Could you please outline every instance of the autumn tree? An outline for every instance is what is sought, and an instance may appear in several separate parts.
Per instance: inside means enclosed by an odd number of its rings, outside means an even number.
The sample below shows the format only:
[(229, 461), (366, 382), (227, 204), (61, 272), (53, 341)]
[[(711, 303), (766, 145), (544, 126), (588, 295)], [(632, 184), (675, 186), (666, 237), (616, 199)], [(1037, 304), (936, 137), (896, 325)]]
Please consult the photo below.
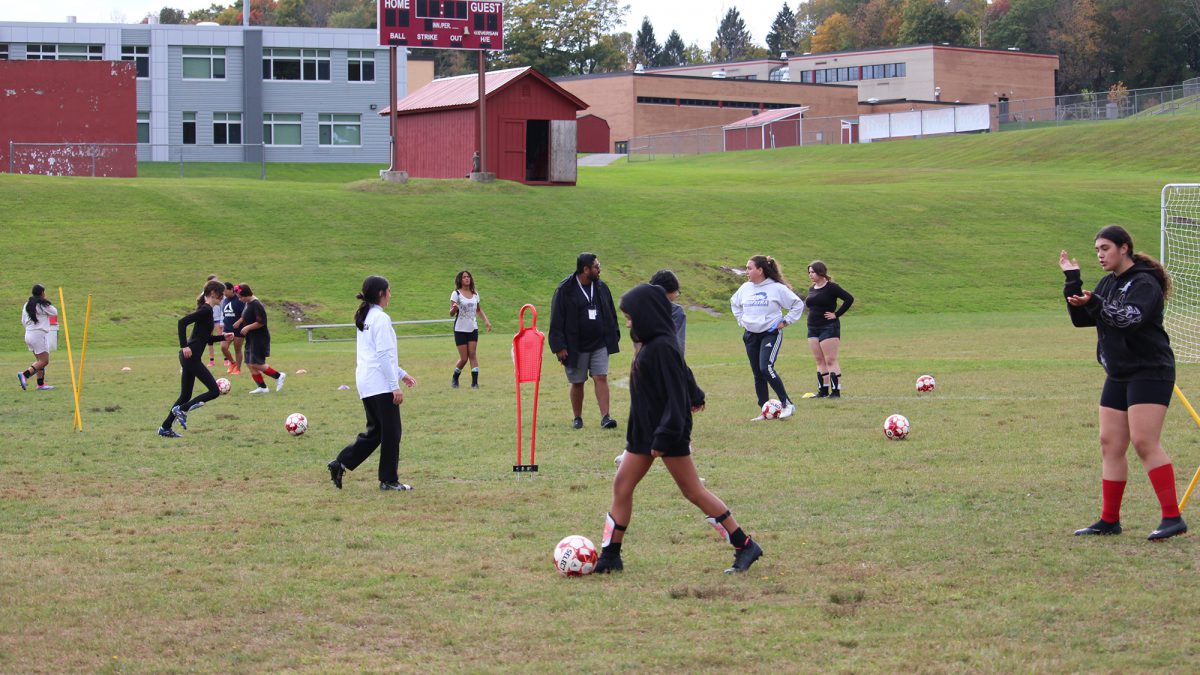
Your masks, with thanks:
[(811, 42), (811, 51), (816, 52), (829, 52), (849, 50), (854, 48), (855, 36), (850, 19), (843, 13), (834, 13), (824, 20), (815, 30)]
[(907, 0), (902, 13), (902, 21), (899, 28), (898, 39), (902, 44), (912, 44), (945, 43), (958, 44), (963, 41), (963, 26), (959, 19), (939, 0)]
[(871, 0), (858, 8), (852, 20), (856, 48), (870, 48), (894, 46), (899, 42), (899, 32), (902, 21), (903, 0)]

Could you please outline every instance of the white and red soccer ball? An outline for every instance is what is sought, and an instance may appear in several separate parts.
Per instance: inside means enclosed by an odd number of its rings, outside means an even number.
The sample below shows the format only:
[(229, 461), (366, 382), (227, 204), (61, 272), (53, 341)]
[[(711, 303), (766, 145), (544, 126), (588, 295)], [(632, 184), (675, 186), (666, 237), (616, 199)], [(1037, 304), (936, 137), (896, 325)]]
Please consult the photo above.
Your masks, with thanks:
[(761, 410), (763, 419), (779, 419), (783, 411), (783, 405), (779, 400), (771, 399), (764, 403)]
[(229, 393), (231, 389), (231, 383), (228, 379), (224, 378), (216, 379), (216, 384), (220, 395), (224, 395)]
[(902, 415), (898, 414), (893, 414), (886, 419), (883, 425), (884, 432), (887, 438), (893, 440), (902, 440), (906, 438), (910, 430), (910, 424), (908, 419)]
[(598, 553), (593, 543), (588, 538), (581, 535), (570, 535), (562, 539), (554, 549), (553, 565), (560, 574), (570, 577), (584, 576), (592, 573), (599, 557)]
[(922, 375), (917, 378), (915, 385), (917, 391), (921, 393), (929, 392), (934, 390), (936, 386), (936, 382), (933, 376), (929, 375)]
[(286, 431), (293, 436), (298, 436), (304, 434), (308, 428), (308, 420), (302, 413), (292, 413), (286, 418), (284, 426)]

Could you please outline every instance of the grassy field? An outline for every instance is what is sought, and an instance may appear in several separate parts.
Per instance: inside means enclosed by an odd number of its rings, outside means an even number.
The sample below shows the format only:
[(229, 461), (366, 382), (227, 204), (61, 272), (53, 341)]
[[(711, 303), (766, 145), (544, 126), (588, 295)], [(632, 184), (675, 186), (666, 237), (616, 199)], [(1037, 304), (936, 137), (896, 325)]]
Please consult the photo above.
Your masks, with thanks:
[[(1190, 152), (1200, 129), (1179, 118), (929, 141), (690, 158), (583, 171), (575, 190), (415, 182), (406, 188), (377, 185), (369, 167), (273, 167), (271, 180), (168, 177), (105, 181), (0, 176), (5, 237), (31, 264), (0, 279), (15, 316), (0, 329), (0, 373), (26, 364), (15, 314), (33, 281), (95, 297), (82, 434), (73, 433), (64, 351), (54, 354), (53, 393), (0, 388), (0, 671), (56, 672), (480, 670), (821, 671), (1182, 671), (1195, 661), (1200, 612), (1184, 592), (1197, 568), (1194, 536), (1148, 545), (1159, 511), (1143, 472), (1132, 468), (1120, 538), (1080, 541), (1069, 532), (1094, 520), (1099, 507), (1095, 409), (1102, 373), (1093, 360), (1094, 333), (1072, 329), (1062, 310), (1055, 256), (1065, 246), (1087, 261), (1094, 230), (1110, 221), (1130, 226), (1143, 248), (1156, 252), (1158, 191), (1164, 182), (1200, 179)], [(565, 382), (549, 362), (543, 388), (537, 479), (514, 480), (515, 414), (508, 351), (520, 303), (544, 304), (578, 251), (598, 251), (606, 278), (618, 293), (664, 265), (679, 271), (690, 313), (688, 358), (710, 402), (695, 424), (696, 465), (768, 553), (747, 576), (726, 577), (731, 553), (657, 467), (640, 487), (625, 547), (626, 572), (613, 578), (560, 579), (549, 557), (558, 538), (579, 532), (598, 540), (624, 431), (602, 431), (589, 390), (584, 431), (570, 430)], [(388, 496), (377, 491), (372, 459), (335, 491), (323, 466), (363, 425), (355, 393), (350, 343), (308, 345), (281, 314), (285, 305), (314, 321), (348, 321), (362, 276), (382, 272), (396, 285), (393, 318), (439, 317), (460, 266), (476, 272), (496, 332), (481, 341), (482, 390), (449, 389), (454, 352), (446, 338), (401, 341), (401, 362), (422, 382), (405, 400), (401, 476), (417, 490)], [(806, 262), (821, 257), (859, 301), (844, 322), (846, 399), (807, 402), (793, 420), (751, 425), (755, 407), (738, 333), (724, 304), (739, 280), (721, 269), (765, 250), (799, 282)], [(281, 393), (250, 398), (248, 378), (191, 418), (186, 438), (169, 443), (152, 434), (177, 392), (173, 323), (209, 272), (252, 283), (275, 313), (276, 367), (295, 374)], [(1172, 406), (1164, 435), (1182, 487), (1200, 462), (1195, 427), (1180, 406)], [(786, 342), (779, 369), (794, 393), (812, 389), (812, 361), (798, 336)], [(625, 410), (628, 345), (613, 363), (614, 411)], [(908, 441), (886, 441), (880, 425), (894, 411), (913, 421)], [(283, 433), (283, 418), (299, 410), (313, 426), (299, 439)], [(1184, 366), (1179, 385), (1200, 399), (1200, 373)], [(912, 382), (924, 372), (939, 378), (936, 392), (918, 396)]]

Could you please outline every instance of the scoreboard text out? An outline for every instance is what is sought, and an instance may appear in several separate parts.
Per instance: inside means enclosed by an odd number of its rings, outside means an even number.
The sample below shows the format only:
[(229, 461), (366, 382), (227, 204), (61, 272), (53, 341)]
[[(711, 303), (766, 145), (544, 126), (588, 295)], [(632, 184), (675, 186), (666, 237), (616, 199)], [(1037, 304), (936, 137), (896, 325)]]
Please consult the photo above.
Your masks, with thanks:
[(379, 14), (380, 44), (384, 46), (478, 50), (503, 50), (503, 2), (475, 0), (379, 0)]

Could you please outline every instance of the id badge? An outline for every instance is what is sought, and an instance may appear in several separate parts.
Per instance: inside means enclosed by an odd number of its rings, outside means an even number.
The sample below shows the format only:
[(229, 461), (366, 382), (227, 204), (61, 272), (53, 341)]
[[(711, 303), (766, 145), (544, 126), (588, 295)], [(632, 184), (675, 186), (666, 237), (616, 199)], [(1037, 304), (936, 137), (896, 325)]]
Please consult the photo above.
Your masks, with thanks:
[(598, 316), (598, 310), (593, 308), (588, 308), (588, 316), (589, 320), (597, 320)]

